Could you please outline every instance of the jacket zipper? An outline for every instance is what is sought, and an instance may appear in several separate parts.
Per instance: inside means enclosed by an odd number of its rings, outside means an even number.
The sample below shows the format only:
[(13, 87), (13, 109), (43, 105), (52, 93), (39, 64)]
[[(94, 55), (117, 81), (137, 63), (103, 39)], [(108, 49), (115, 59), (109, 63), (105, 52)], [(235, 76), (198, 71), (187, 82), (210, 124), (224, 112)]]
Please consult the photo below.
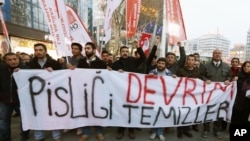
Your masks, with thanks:
[(10, 99), (11, 103), (13, 103), (13, 99), (12, 90), (13, 80), (12, 82), (13, 75), (11, 73), (10, 80), (11, 78), (10, 83)]

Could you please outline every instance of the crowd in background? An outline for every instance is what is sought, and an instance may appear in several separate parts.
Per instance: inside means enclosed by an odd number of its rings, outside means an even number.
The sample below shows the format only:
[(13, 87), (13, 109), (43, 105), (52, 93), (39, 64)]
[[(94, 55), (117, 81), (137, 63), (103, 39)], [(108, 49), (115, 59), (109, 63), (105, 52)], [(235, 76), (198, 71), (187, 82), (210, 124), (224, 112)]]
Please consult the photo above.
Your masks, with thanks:
[[(154, 44), (148, 56), (145, 55), (141, 47), (137, 46), (137, 49), (131, 57), (127, 46), (120, 47), (119, 53), (119, 58), (114, 59), (115, 57), (107, 51), (103, 51), (100, 58), (96, 56), (97, 49), (95, 44), (91, 42), (86, 43), (84, 47), (78, 43), (71, 43), (72, 56), (63, 57), (56, 60), (47, 54), (47, 49), (44, 44), (38, 43), (34, 45), (34, 55), (19, 52), (15, 53), (7, 53), (1, 58), (0, 77), (0, 141), (11, 141), (11, 117), (14, 110), (18, 116), (20, 113), (19, 107), (20, 105), (17, 92), (17, 87), (12, 75), (12, 73), (21, 69), (46, 69), (47, 71), (51, 71), (65, 69), (85, 68), (94, 69), (107, 69), (112, 71), (141, 73), (151, 75), (157, 75), (177, 77), (185, 77), (201, 79), (208, 84), (212, 82), (224, 82), (225, 85), (230, 85), (232, 81), (237, 81), (237, 93), (232, 113), (232, 118), (230, 124), (220, 119), (211, 123), (205, 123), (201, 125), (202, 127), (201, 136), (206, 139), (211, 131), (216, 139), (222, 139), (220, 132), (226, 130), (232, 131), (232, 126), (243, 125), (249, 125), (248, 119), (250, 112), (250, 99), (245, 95), (250, 92), (250, 61), (244, 61), (241, 67), (239, 58), (232, 58), (230, 67), (227, 63), (222, 61), (222, 51), (216, 48), (213, 52), (212, 60), (204, 64), (201, 62), (199, 54), (197, 53), (186, 55), (185, 50), (180, 41), (177, 43), (180, 52), (180, 56), (178, 60), (176, 54), (171, 52), (166, 53), (166, 57), (156, 57), (156, 51), (160, 42), (159, 39), (155, 39)], [(190, 126), (183, 126), (177, 127), (177, 138), (183, 138), (185, 137), (192, 138), (191, 129), (199, 133), (198, 125), (194, 125)], [(172, 127), (167, 127), (165, 128), (151, 128), (152, 133), (149, 137), (150, 141), (158, 137), (162, 141), (166, 141), (165, 131)], [(80, 135), (79, 141), (84, 141), (88, 140), (90, 133), (92, 127), (84, 127), (76, 129), (77, 135)], [(103, 133), (103, 127), (99, 126), (94, 127), (96, 135), (98, 141), (104, 141), (105, 137)], [(63, 129), (61, 130), (52, 130), (52, 138), (56, 141), (62, 141), (61, 133), (68, 131)], [(34, 137), (36, 141), (41, 141), (45, 140), (44, 130), (34, 130)], [(118, 126), (116, 140), (122, 139), (124, 136), (126, 128)], [(21, 140), (25, 141), (29, 139), (30, 135), (30, 131), (23, 131), (21, 126)], [(135, 128), (127, 128), (129, 139), (136, 139)], [(81, 53), (84, 48), (85, 55), (84, 57)], [(209, 127), (212, 126), (212, 131)]]

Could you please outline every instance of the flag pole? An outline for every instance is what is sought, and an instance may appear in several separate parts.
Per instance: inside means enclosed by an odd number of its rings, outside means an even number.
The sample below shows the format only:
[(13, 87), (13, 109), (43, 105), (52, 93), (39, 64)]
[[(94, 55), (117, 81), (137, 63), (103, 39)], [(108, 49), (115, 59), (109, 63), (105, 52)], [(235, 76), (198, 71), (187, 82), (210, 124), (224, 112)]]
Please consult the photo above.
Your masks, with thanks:
[(125, 23), (126, 29), (126, 46), (128, 46), (128, 29), (127, 25), (128, 27), (127, 22), (127, 18), (128, 14), (127, 16), (128, 11), (127, 10), (128, 0), (126, 0), (126, 12), (125, 16), (126, 14), (125, 19), (125, 21), (126, 25)]
[[(55, 3), (56, 7), (57, 15), (59, 19), (63, 19), (66, 20), (66, 23), (63, 24), (66, 24), (68, 28), (69, 27), (68, 22), (68, 18), (67, 16), (63, 17), (63, 15), (67, 15), (66, 12), (66, 6), (64, 2), (65, 1), (60, 1), (56, 0)], [(68, 32), (67, 34), (66, 30), (63, 35), (63, 39), (65, 40), (62, 41), (64, 48), (65, 54), (66, 64), (70, 63), (69, 62), (69, 59), (67, 53), (67, 46), (66, 39), (68, 40), (67, 36), (69, 36), (70, 38), (71, 35), (69, 31)], [(63, 27), (61, 26), (60, 27), (63, 31)], [(62, 9), (59, 9), (60, 6)], [(68, 29), (67, 27), (66, 29), (64, 30)], [(60, 22), (61, 23), (62, 25), (62, 22)], [(67, 19), (64, 19), (65, 18)], [(68, 34), (70, 35), (67, 35)]]
[(12, 50), (9, 37), (8, 30), (7, 30), (3, 15), (2, 10), (2, 6), (0, 6), (0, 19), (1, 21), (3, 34), (6, 38), (8, 46), (8, 52), (12, 52)]
[(162, 0), (163, 2), (163, 11), (162, 9), (163, 13), (163, 24), (162, 35), (160, 49), (160, 55), (161, 57), (165, 57), (165, 55), (168, 50), (168, 31), (167, 27), (168, 29), (167, 22), (167, 16), (166, 12), (167, 14), (166, 4), (166, 0)]
[(157, 27), (158, 29), (158, 24), (160, 13), (162, 10), (161, 8), (158, 12), (155, 23), (154, 28), (152, 35), (150, 47), (152, 47), (154, 43), (153, 40), (155, 39), (156, 33)]

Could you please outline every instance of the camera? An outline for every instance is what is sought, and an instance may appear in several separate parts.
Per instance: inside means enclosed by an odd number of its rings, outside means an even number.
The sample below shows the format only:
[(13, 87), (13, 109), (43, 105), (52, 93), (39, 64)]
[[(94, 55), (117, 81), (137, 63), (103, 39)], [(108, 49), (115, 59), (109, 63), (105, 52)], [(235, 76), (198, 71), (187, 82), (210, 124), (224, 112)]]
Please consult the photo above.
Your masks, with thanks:
[(5, 4), (5, 0), (0, 0), (0, 6), (3, 6)]

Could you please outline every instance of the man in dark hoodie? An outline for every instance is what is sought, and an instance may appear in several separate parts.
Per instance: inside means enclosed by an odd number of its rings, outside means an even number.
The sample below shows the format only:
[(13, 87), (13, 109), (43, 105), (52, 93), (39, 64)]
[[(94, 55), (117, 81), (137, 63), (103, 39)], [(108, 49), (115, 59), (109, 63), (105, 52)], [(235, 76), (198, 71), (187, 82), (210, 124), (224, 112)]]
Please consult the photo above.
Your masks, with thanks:
[[(20, 112), (20, 108), (19, 110), (20, 105), (17, 90), (17, 86), (13, 77), (13, 72), (19, 68), (24, 68), (24, 67), (20, 65), (20, 61), (18, 56), (14, 53), (8, 53), (3, 56), (4, 64), (1, 65), (0, 70), (0, 141), (11, 141), (11, 115), (14, 109), (17, 109), (18, 115)], [(28, 140), (29, 136), (28, 137), (29, 131), (25, 131), (21, 130), (22, 141)]]
[[(96, 46), (95, 44), (91, 42), (87, 42), (85, 45), (85, 51), (86, 57), (83, 58), (79, 60), (79, 62), (77, 68), (97, 69), (106, 69), (107, 67), (105, 63), (99, 58), (96, 55)], [(88, 140), (91, 131), (91, 127), (90, 126), (86, 126), (82, 128), (83, 133), (79, 141), (84, 141)], [(103, 130), (104, 129), (100, 126), (95, 126), (96, 137), (98, 141), (104, 141)]]

